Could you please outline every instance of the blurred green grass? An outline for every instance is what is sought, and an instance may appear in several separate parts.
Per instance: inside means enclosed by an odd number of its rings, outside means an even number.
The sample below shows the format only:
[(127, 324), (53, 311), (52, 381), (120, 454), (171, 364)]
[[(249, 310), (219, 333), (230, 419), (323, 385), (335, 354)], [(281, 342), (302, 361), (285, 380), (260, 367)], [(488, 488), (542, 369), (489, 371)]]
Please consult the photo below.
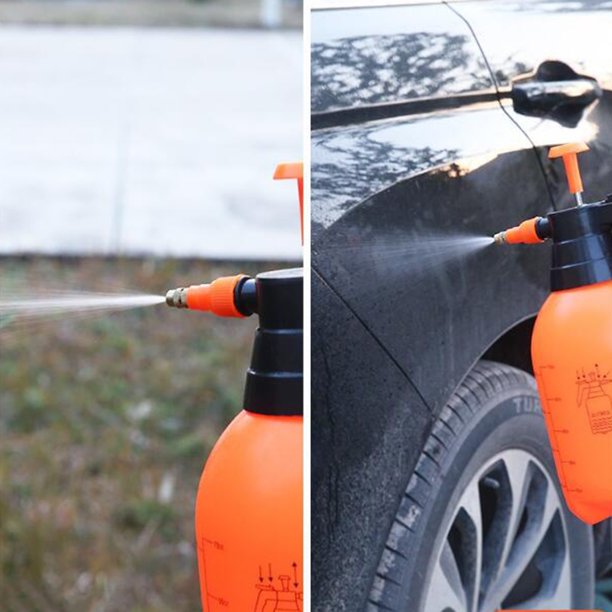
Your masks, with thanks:
[[(192, 528), (194, 498), (202, 465), (219, 434), (240, 407), (255, 321), (221, 320), (206, 314), (155, 307), (82, 319), (70, 317), (0, 331), (0, 608), (8, 612), (67, 611), (194, 611), (200, 606)], [(0, 259), (0, 290), (25, 287), (100, 290), (115, 288), (159, 294), (168, 289), (242, 271), (250, 273), (281, 266), (227, 264), (181, 261), (117, 259)]]

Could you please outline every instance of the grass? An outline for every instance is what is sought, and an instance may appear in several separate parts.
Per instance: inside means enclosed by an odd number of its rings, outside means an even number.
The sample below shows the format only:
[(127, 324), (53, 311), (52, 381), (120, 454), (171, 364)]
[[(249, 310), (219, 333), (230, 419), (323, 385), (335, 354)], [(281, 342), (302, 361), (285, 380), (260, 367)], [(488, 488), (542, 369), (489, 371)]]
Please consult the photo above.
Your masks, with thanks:
[[(192, 611), (200, 608), (192, 530), (193, 505), (201, 466), (222, 429), (239, 409), (255, 321), (220, 320), (206, 314), (157, 307), (85, 319), (69, 318), (0, 331), (0, 600), (6, 612), (95, 611)], [(0, 259), (0, 287), (25, 286), (101, 290), (117, 287), (152, 293), (240, 271), (248, 273), (280, 266), (215, 264), (198, 262), (119, 260)]]

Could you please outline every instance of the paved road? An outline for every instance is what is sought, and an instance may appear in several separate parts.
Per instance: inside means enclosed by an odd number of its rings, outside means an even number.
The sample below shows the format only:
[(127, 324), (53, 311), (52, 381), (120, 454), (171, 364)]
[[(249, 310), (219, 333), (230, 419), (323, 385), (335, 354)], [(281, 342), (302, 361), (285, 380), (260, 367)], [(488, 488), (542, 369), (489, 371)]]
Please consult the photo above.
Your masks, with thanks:
[(277, 161), (301, 159), (301, 80), (302, 50), (300, 34), (248, 31), (18, 27), (0, 27), (0, 253), (136, 254), (261, 259), (297, 258), (300, 254), (296, 188), (288, 182), (275, 183), (270, 179)]

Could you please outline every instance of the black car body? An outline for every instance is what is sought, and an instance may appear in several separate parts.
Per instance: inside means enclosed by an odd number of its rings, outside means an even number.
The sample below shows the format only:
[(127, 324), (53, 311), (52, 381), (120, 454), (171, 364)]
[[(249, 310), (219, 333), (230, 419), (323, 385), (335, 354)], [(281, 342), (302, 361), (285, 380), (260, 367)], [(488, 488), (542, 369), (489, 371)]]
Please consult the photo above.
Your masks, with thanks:
[[(576, 141), (586, 141), (591, 151), (581, 158), (586, 200), (593, 201), (612, 191), (612, 9), (609, 2), (488, 0), (450, 3), (378, 3), (320, 2), (312, 14), (312, 373), (312, 496), (313, 610), (364, 610), (395, 512), (436, 416), (477, 361), (483, 357), (531, 371), (529, 345), (534, 318), (548, 293), (549, 246), (543, 245), (491, 248), (430, 259), (431, 242), (445, 237), (490, 235), (530, 217), (572, 205), (561, 163), (546, 158), (549, 146)], [(606, 524), (597, 527), (598, 568), (603, 571), (611, 559)]]

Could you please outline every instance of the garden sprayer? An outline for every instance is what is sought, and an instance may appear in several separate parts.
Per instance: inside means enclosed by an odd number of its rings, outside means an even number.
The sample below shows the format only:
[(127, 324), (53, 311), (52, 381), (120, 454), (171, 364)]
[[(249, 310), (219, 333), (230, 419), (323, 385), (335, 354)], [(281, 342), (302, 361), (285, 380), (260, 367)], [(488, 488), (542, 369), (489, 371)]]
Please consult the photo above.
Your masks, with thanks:
[[(259, 274), (254, 278), (242, 275), (220, 278), (209, 284), (177, 289), (167, 292), (166, 303), (174, 307), (208, 311), (223, 317), (244, 317), (257, 313), (259, 320), (244, 395), (243, 409), (222, 434), (206, 462), (197, 493), (195, 524), (202, 605), (206, 612), (226, 610), (264, 612), (303, 610), (302, 559), (303, 543), (303, 479), (302, 475), (303, 421), (303, 269), (286, 269)], [(301, 208), (303, 200), (302, 164), (282, 164), (276, 169), (275, 178), (294, 178), (298, 180)]]
[(498, 244), (536, 243), (552, 239), (551, 293), (540, 310), (535, 323), (531, 345), (532, 363), (559, 478), (567, 504), (574, 514), (586, 523), (594, 524), (612, 515), (612, 195), (594, 203), (584, 203), (582, 197), (583, 188), (576, 155), (589, 149), (585, 144), (569, 144), (551, 148), (549, 157), (563, 157), (570, 190), (576, 197), (576, 206), (524, 221), (518, 226), (499, 233), (494, 238)]

